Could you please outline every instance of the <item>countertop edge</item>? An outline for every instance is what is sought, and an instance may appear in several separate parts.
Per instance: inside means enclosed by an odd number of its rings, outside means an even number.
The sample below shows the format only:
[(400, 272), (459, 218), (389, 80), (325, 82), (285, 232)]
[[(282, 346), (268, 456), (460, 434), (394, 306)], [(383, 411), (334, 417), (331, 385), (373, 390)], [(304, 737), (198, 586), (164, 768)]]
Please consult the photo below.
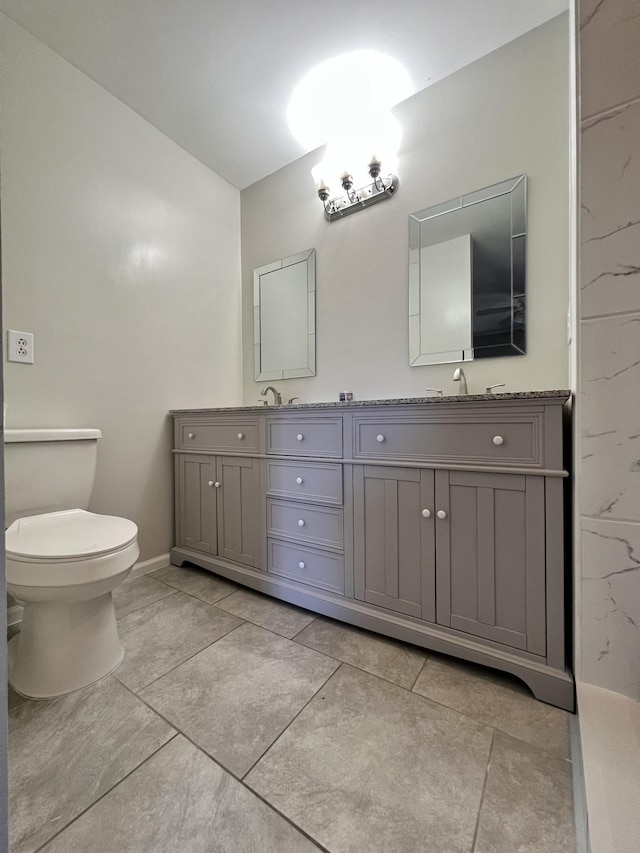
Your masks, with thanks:
[(568, 401), (572, 395), (571, 390), (555, 390), (520, 392), (497, 394), (460, 395), (442, 397), (438, 396), (389, 399), (357, 400), (346, 402), (337, 401), (270, 405), (235, 406), (179, 409), (170, 410), (169, 414), (175, 416), (192, 414), (223, 413), (303, 411), (310, 409), (329, 409), (348, 410), (371, 407), (414, 405), (425, 405), (456, 404), (472, 402), (506, 402), (514, 400), (557, 400), (560, 404)]

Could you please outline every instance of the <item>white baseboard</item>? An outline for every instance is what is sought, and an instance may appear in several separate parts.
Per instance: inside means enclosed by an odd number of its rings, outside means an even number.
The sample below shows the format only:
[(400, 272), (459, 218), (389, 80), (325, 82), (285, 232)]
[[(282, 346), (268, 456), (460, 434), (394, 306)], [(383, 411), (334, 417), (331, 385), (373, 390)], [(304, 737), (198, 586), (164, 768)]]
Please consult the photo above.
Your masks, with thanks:
[(127, 579), (128, 581), (170, 565), (170, 557), (169, 552), (142, 562), (136, 563), (130, 573)]

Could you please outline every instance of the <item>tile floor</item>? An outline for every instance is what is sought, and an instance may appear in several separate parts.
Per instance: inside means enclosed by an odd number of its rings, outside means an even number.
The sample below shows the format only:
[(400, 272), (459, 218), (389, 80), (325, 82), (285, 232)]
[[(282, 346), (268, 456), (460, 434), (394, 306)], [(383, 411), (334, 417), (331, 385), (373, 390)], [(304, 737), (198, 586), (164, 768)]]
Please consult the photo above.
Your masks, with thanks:
[(10, 853), (201, 853), (473, 853), (562, 853), (576, 850), (567, 713), (535, 701), (518, 680), (342, 625), (250, 591), (199, 569), (169, 567), (126, 583), (116, 591), (116, 605), (126, 658), (116, 672), (95, 686), (55, 701), (37, 702), (10, 696)]

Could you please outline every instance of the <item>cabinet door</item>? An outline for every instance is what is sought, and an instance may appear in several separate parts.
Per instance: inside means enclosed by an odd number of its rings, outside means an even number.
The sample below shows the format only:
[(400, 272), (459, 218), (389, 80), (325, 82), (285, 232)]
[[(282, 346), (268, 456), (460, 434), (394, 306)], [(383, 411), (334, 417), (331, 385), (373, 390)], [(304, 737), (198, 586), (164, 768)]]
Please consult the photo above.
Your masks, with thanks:
[(435, 617), (434, 530), (433, 507), (433, 471), (405, 468), (366, 466), (355, 466), (354, 471), (355, 526), (355, 597), (366, 602), (416, 617), (433, 621)]
[(545, 655), (545, 566), (544, 477), (445, 471), (436, 471), (436, 486), (437, 620), (440, 624), (539, 655)]
[(178, 500), (177, 537), (179, 545), (215, 555), (217, 551), (216, 487), (215, 487), (216, 475), (215, 457), (200, 455), (179, 455), (177, 459), (178, 471)]
[(259, 567), (259, 539), (261, 527), (260, 520), (260, 479), (258, 459), (238, 457), (217, 457), (217, 479), (221, 484), (218, 493), (218, 556), (254, 567)]

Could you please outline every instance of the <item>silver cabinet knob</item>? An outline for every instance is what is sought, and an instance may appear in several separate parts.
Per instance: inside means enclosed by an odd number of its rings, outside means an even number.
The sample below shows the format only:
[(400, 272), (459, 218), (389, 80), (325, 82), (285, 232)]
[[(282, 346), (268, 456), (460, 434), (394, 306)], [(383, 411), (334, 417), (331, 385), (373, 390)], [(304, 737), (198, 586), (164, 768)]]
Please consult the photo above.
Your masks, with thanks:
[(301, 477), (297, 477), (296, 479), (296, 483), (299, 485), (301, 485), (303, 482), (303, 478)]
[(305, 525), (305, 521), (303, 519), (299, 519), (297, 523), (299, 527), (303, 527)]
[(376, 437), (377, 442), (381, 443), (385, 441), (385, 439), (384, 435), (380, 434)]
[(221, 487), (221, 483), (219, 481), (215, 481), (214, 484), (215, 488), (219, 488)]
[(196, 435), (192, 432), (190, 432), (189, 431), (188, 436), (189, 439), (193, 439), (195, 436)]
[(504, 440), (503, 436), (499, 435), (495, 435), (492, 440), (494, 445), (499, 446), (503, 445), (504, 441)]
[(425, 518), (427, 518), (431, 517), (431, 511), (428, 509), (423, 509), (422, 512), (422, 516)]
[(437, 517), (442, 520), (442, 519), (446, 519), (447, 515), (447, 513), (443, 510), (439, 510), (437, 513)]
[(237, 435), (237, 437), (240, 441), (241, 440), (244, 438), (244, 434), (241, 432), (240, 431)]
[(208, 481), (208, 485), (209, 487), (213, 487), (214, 485), (214, 481)]
[(300, 433), (296, 435), (297, 441), (302, 441), (304, 437), (302, 433), (301, 435)]
[(304, 561), (300, 561), (298, 564), (298, 565), (300, 569), (304, 569), (305, 567), (305, 563)]

